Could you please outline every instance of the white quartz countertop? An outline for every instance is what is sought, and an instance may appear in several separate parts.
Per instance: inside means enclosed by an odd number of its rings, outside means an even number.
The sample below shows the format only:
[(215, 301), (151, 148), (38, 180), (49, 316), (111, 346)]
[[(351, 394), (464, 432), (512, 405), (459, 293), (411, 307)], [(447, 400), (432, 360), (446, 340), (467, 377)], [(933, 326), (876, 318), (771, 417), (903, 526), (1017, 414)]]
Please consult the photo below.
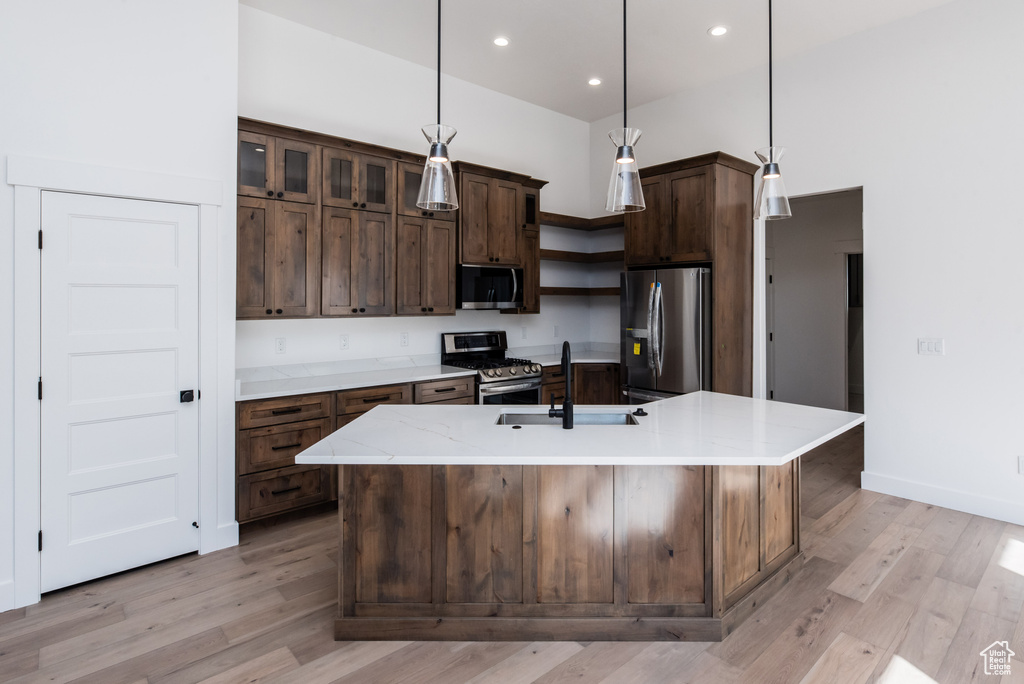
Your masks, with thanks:
[[(639, 426), (577, 425), (573, 430), (563, 430), (560, 425), (530, 425), (519, 428), (494, 423), (502, 412), (546, 411), (545, 407), (458, 405), (380, 405), (297, 455), (296, 464), (421, 464), (658, 465), (782, 465), (864, 421), (861, 414), (706, 392), (698, 392), (643, 405), (649, 415), (638, 418)], [(629, 412), (638, 406), (578, 406), (575, 415), (587, 412)]]

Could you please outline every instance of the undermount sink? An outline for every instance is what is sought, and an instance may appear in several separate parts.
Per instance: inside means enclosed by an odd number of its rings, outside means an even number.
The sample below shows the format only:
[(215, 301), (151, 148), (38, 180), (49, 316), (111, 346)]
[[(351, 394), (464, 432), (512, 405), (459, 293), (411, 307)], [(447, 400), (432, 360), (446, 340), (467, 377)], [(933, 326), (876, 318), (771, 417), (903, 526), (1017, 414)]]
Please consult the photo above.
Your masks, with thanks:
[[(632, 414), (623, 411), (613, 412), (585, 412), (577, 410), (574, 414), (573, 419), (574, 426), (597, 425), (635, 425), (639, 424)], [(504, 412), (499, 415), (495, 424), (517, 426), (538, 425), (561, 426), (563, 420), (559, 417), (549, 417), (546, 410), (542, 412)]]

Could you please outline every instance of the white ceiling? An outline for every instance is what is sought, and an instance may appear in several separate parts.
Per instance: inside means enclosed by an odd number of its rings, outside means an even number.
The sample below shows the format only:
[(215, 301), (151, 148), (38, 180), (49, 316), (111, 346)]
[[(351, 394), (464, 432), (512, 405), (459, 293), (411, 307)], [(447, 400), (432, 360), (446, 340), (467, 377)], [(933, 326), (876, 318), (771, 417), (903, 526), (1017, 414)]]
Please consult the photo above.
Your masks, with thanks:
[[(622, 3), (618, 0), (443, 0), (442, 72), (588, 122), (622, 111)], [(634, 0), (628, 7), (629, 106), (650, 102), (684, 89), (767, 64), (767, 0)], [(430, 68), (436, 68), (436, 2), (429, 0), (240, 0), (241, 3)], [(777, 59), (942, 5), (953, 0), (774, 0), (774, 50)], [(713, 39), (706, 30), (719, 23), (731, 28), (725, 37)], [(500, 49), (491, 42), (498, 34), (508, 37), (511, 45)], [(589, 86), (586, 81), (595, 75), (604, 81), (599, 87)]]

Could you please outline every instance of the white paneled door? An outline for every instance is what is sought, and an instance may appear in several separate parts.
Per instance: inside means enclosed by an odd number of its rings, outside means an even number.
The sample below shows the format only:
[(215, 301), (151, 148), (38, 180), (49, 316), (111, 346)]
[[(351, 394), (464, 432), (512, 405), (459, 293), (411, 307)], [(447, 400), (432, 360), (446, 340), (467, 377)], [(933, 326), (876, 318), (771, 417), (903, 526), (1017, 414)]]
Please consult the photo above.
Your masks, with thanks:
[(198, 404), (181, 391), (198, 389), (198, 208), (194, 206), (55, 192), (42, 192), (41, 309), (41, 588), (45, 592), (198, 549)]

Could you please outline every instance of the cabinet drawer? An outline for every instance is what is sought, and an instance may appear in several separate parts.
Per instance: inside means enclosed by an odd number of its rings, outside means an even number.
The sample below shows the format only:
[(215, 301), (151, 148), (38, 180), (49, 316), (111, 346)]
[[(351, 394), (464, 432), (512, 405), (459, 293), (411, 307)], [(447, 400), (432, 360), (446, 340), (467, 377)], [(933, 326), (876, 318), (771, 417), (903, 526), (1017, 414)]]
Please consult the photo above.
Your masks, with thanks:
[(252, 475), (241, 476), (238, 480), (238, 521), (242, 522), (312, 504), (331, 500), (331, 478), (327, 467), (316, 465), (300, 465)]
[(238, 432), (238, 474), (246, 474), (294, 465), (294, 456), (331, 433), (331, 419), (321, 419), (245, 430)]
[(564, 382), (565, 376), (560, 365), (554, 365), (552, 366), (544, 366), (542, 370), (542, 383), (559, 382)]
[(449, 379), (432, 381), (419, 383), (414, 386), (414, 400), (415, 404), (429, 403), (473, 396), (475, 392), (475, 376), (465, 376)]
[(245, 402), (238, 404), (238, 429), (244, 429), (296, 422), (320, 418), (329, 418), (331, 414), (331, 395), (326, 393), (285, 397)]
[(364, 412), (380, 404), (411, 404), (413, 392), (411, 384), (396, 385), (343, 391), (337, 393), (337, 411), (339, 415)]

